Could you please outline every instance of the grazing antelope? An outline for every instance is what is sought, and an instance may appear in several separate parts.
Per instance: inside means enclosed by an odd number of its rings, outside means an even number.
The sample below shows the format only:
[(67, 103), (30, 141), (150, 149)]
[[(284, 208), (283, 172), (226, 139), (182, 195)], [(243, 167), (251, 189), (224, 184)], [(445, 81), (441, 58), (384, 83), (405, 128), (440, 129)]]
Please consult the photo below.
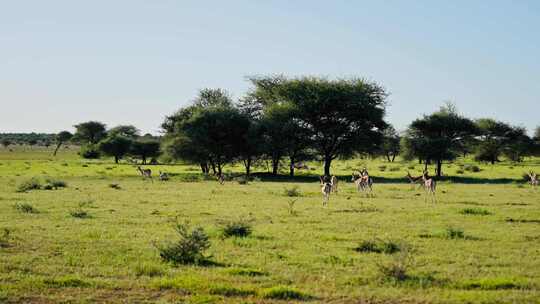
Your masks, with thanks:
[(143, 169), (139, 166), (137, 166), (138, 171), (140, 172), (144, 179), (145, 178), (151, 178), (149, 179), (153, 182), (152, 176), (152, 172), (151, 169)]
[(169, 180), (169, 177), (168, 173), (159, 171), (159, 178), (161, 181), (165, 181)]
[(326, 206), (328, 203), (331, 191), (332, 191), (332, 184), (325, 179), (325, 177), (321, 176), (320, 177), (321, 191), (323, 195), (323, 206)]
[(436, 182), (433, 177), (430, 177), (427, 170), (424, 170), (422, 177), (423, 185), (425, 189), (426, 193), (426, 195), (425, 199), (427, 202), (427, 195), (430, 195), (431, 197), (432, 202), (436, 202), (435, 192), (436, 190)]
[(529, 171), (528, 175), (530, 180), (529, 182), (533, 188), (536, 188), (538, 185), (539, 184), (538, 175), (532, 171)]
[(331, 182), (332, 188), (331, 190), (337, 194), (338, 192), (338, 181), (337, 177), (333, 175), (330, 182)]
[(355, 171), (352, 174), (351, 182), (352, 181), (355, 183), (357, 190), (363, 192), (369, 189), (369, 191), (372, 195), (373, 188), (372, 190), (373, 181), (368, 172), (366, 168), (365, 168), (360, 171), (361, 172)]
[(410, 175), (409, 171), (407, 171), (407, 175), (406, 176), (409, 181), (411, 186), (411, 190), (413, 190), (415, 188), (415, 184), (419, 184), (420, 188), (421, 187), (423, 186), (421, 182), (422, 180), (422, 176), (419, 176), (415, 177)]

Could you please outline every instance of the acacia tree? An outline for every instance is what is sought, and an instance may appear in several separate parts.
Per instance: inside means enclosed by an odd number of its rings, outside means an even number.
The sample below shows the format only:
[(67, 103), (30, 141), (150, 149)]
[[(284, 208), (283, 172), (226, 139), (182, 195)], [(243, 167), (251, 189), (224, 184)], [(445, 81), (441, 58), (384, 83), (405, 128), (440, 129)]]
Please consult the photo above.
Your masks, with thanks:
[(139, 137), (140, 133), (139, 129), (132, 125), (119, 125), (107, 131), (107, 136), (122, 136), (133, 139)]
[(499, 157), (511, 142), (513, 135), (515, 131), (513, 127), (505, 123), (488, 118), (482, 118), (484, 119), (479, 119), (475, 122), (479, 131), (477, 150), (475, 158), (478, 161), (484, 161), (489, 162), (492, 164), (499, 161)]
[(232, 100), (229, 93), (225, 90), (221, 89), (210, 89), (206, 88), (199, 91), (197, 97), (193, 100), (191, 104), (180, 109), (171, 115), (166, 117), (161, 126), (165, 133), (163, 141), (163, 150), (170, 156), (176, 159), (180, 158), (190, 162), (199, 163), (203, 173), (208, 175), (210, 166), (215, 174), (217, 173), (215, 164), (210, 157), (210, 152), (203, 147), (196, 145), (185, 133), (186, 123), (195, 116), (195, 114), (208, 109), (220, 107), (223, 108), (232, 108)]
[(94, 121), (90, 121), (81, 123), (74, 126), (76, 130), (74, 137), (74, 139), (86, 144), (93, 145), (97, 144), (98, 142), (106, 136), (106, 125), (100, 122)]
[(295, 118), (300, 125), (307, 130), (313, 148), (324, 161), (324, 175), (330, 175), (331, 161), (338, 157), (346, 157), (351, 155), (355, 152), (371, 152), (380, 144), (382, 137), (382, 130), (387, 126), (384, 121), (386, 92), (380, 85), (360, 79), (347, 79), (329, 80), (324, 78), (308, 77), (289, 79), (282, 78), (269, 81), (272, 94), (289, 103), (295, 108)]
[(159, 156), (160, 152), (160, 142), (156, 140), (140, 138), (132, 142), (130, 150), (130, 154), (141, 158), (143, 164), (147, 164), (147, 158), (153, 158)]
[(64, 143), (70, 140), (73, 136), (73, 134), (68, 131), (61, 131), (55, 136), (56, 144), (57, 144), (55, 149), (53, 153), (53, 156), (56, 156), (57, 152), (63, 143)]
[(100, 151), (101, 151), (106, 155), (113, 156), (116, 164), (121, 158), (127, 154), (130, 150), (132, 142), (132, 139), (119, 135), (114, 135), (112, 136), (107, 136), (104, 140), (100, 141), (98, 146)]
[(427, 168), (427, 164), (432, 160), (436, 162), (436, 174), (439, 178), (442, 174), (442, 164), (444, 160), (451, 160), (456, 158), (460, 151), (460, 147), (463, 141), (478, 133), (476, 126), (473, 121), (458, 114), (456, 108), (451, 104), (447, 104), (438, 111), (430, 115), (424, 115), (424, 117), (413, 121), (409, 127), (408, 132), (409, 139), (414, 147), (414, 152), (419, 158), (424, 160)]

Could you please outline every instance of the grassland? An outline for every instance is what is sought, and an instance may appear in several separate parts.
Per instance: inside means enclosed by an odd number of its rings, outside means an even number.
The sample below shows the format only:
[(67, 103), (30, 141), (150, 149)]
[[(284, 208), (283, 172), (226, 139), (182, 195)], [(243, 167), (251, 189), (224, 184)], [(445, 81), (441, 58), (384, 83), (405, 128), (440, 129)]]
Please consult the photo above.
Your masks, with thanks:
[[(444, 173), (450, 177), (438, 183), (437, 203), (426, 202), (421, 191), (413, 188), (402, 179), (406, 171), (419, 172), (420, 165), (402, 162), (390, 164), (379, 160), (337, 161), (332, 170), (341, 177), (340, 193), (332, 196), (328, 207), (323, 208), (316, 174), (320, 172), (320, 164), (310, 163), (315, 170), (301, 173), (296, 179), (274, 178), (264, 175), (246, 185), (231, 180), (220, 186), (216, 181), (200, 179), (197, 166), (187, 165), (151, 166), (154, 172), (160, 170), (172, 173), (171, 180), (164, 182), (143, 180), (131, 164), (113, 164), (110, 160), (90, 161), (79, 159), (73, 150), (64, 150), (54, 159), (49, 150), (34, 149), (12, 151), (0, 149), (0, 303), (92, 303), (96, 302), (127, 303), (279, 303), (292, 302), (329, 303), (535, 303), (540, 301), (540, 190), (532, 190), (520, 177), (528, 169), (540, 170), (540, 162), (532, 158), (521, 164), (501, 163), (494, 166), (480, 165), (480, 173), (464, 170), (469, 161), (461, 160), (444, 166)], [(176, 238), (172, 223), (185, 220), (202, 227), (210, 234), (211, 246), (208, 253), (213, 264), (204, 266), (176, 266), (162, 262), (154, 244)], [(366, 164), (375, 178), (374, 197), (357, 194), (349, 180), (350, 171)], [(223, 238), (220, 229), (221, 221), (251, 218), (253, 234), (244, 238)], [(65, 182), (67, 186), (56, 189), (17, 192), (18, 186), (33, 177)], [(405, 263), (406, 276), (400, 279), (392, 278), (384, 269)], [(283, 190), (298, 186), (299, 197), (288, 197)], [(279, 300), (289, 290), (298, 291), (289, 299)], [(86, 216), (73, 216), (79, 211), (84, 211)], [(291, 211), (288, 203), (296, 199)], [(240, 168), (228, 168), (234, 172), (240, 172)], [(399, 250), (385, 250), (395, 245)]]

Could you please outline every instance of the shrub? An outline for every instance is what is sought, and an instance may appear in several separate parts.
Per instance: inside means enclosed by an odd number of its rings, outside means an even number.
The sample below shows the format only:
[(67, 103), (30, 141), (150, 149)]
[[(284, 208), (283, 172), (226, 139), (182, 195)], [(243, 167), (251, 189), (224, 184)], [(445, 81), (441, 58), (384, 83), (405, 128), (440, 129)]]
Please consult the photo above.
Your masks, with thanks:
[(301, 192), (299, 191), (299, 187), (296, 185), (295, 185), (290, 188), (285, 188), (284, 191), (284, 195), (290, 197), (297, 197), (301, 196)]
[(110, 186), (109, 187), (113, 189), (120, 190), (121, 188), (122, 187), (118, 184), (116, 183), (112, 183), (108, 185)]
[(226, 237), (245, 237), (249, 236), (252, 232), (252, 228), (251, 224), (249, 220), (237, 220), (235, 221), (229, 221), (224, 223), (222, 228), (221, 228), (223, 236)]
[(65, 181), (59, 180), (49, 177), (48, 176), (45, 180), (45, 184), (43, 185), (43, 189), (47, 190), (56, 189), (67, 187), (67, 183)]
[(79, 154), (82, 157), (86, 159), (96, 159), (100, 158), (100, 152), (97, 146), (93, 145), (84, 145), (86, 146), (82, 146), (80, 151)]
[(28, 203), (16, 203), (14, 206), (15, 209), (21, 212), (26, 213), (39, 213), (39, 211), (30, 204)]
[(362, 241), (359, 246), (354, 249), (355, 251), (360, 252), (368, 252), (379, 253), (392, 254), (400, 251), (400, 245), (394, 242), (390, 241), (386, 241), (378, 239), (372, 240)]
[(0, 235), (0, 248), (4, 248), (9, 246), (12, 238), (11, 235), (11, 229), (7, 228), (3, 228), (2, 231), (2, 232)]
[(396, 172), (401, 170), (401, 167), (397, 167), (398, 166), (394, 167), (390, 167), (389, 171), (392, 172)]
[(403, 247), (399, 254), (395, 256), (392, 261), (386, 264), (377, 264), (378, 269), (383, 279), (394, 281), (403, 281), (409, 278), (408, 274), (409, 270), (414, 264), (414, 260), (412, 255), (412, 251), (408, 246), (403, 246)]
[(297, 215), (297, 211), (294, 208), (295, 204), (297, 200), (298, 199), (292, 199), (288, 201), (288, 213), (291, 215), (295, 216)]
[(378, 167), (380, 171), (385, 171), (387, 168), (387, 166), (385, 165), (381, 165)]
[(287, 300), (307, 300), (311, 298), (310, 296), (296, 289), (283, 286), (278, 286), (276, 287), (269, 288), (263, 291), (262, 297), (266, 299)]
[(72, 210), (69, 212), (72, 217), (79, 218), (88, 218), (90, 217), (89, 213), (81, 208), (77, 208), (79, 209)]
[(512, 279), (504, 278), (484, 278), (480, 279), (467, 280), (461, 283), (457, 284), (459, 288), (466, 289), (494, 290), (513, 289), (523, 289), (525, 284)]
[(241, 176), (237, 178), (236, 177), (236, 182), (237, 180), (238, 184), (243, 185), (247, 185), (249, 181), (249, 179), (245, 176)]
[(444, 234), (444, 237), (450, 239), (461, 239), (465, 238), (464, 230), (460, 228), (451, 227), (447, 227)]
[(492, 213), (487, 210), (479, 208), (465, 208), (460, 211), (461, 214), (470, 215), (489, 215)]
[(196, 227), (192, 230), (187, 222), (183, 224), (179, 223), (175, 224), (175, 229), (178, 234), (179, 238), (176, 242), (159, 245), (156, 246), (162, 259), (167, 262), (170, 262), (174, 264), (200, 264), (207, 261), (207, 257), (204, 256), (204, 252), (210, 247), (210, 242), (208, 236), (202, 227)]
[(41, 183), (39, 179), (35, 177), (31, 177), (33, 178), (24, 181), (17, 186), (17, 192), (27, 192), (33, 190), (37, 190), (41, 189)]
[(457, 172), (455, 173), (460, 174), (464, 174), (464, 170), (460, 169), (459, 169), (455, 171)]

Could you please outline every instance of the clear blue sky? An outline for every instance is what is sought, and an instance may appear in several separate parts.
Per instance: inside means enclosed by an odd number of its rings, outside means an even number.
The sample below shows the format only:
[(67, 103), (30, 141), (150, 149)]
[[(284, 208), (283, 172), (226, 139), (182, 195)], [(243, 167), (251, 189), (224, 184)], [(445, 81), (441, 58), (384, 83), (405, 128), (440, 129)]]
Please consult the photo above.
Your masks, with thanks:
[(231, 1), (55, 1), (0, 1), (0, 132), (55, 132), (71, 128), (76, 123), (89, 120), (99, 120), (111, 127), (118, 124), (134, 124), (145, 132), (157, 133), (163, 118), (191, 100), (202, 87), (225, 87), (237, 98), (247, 90), (246, 75), (281, 73), (291, 76), (308, 74), (332, 77), (360, 76), (379, 82), (390, 92), (387, 120), (402, 130), (415, 118), (435, 110), (446, 100), (452, 100), (461, 112), (473, 118), (488, 116), (529, 128), (540, 125), (540, 1)]

